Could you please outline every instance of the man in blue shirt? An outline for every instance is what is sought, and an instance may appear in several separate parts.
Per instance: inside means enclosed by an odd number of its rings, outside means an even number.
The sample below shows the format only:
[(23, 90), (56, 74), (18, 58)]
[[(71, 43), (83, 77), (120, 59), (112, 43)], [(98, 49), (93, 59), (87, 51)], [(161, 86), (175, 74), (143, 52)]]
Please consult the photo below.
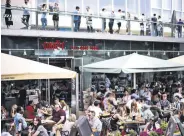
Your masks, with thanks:
[(19, 106), (17, 109), (17, 112), (14, 118), (14, 122), (16, 131), (17, 134), (21, 134), (21, 131), (27, 128), (27, 122), (26, 122), (24, 117), (23, 116), (24, 111), (22, 107)]
[(184, 23), (181, 21), (181, 20), (180, 18), (178, 24), (177, 22), (178, 26), (177, 25), (178, 29), (178, 38), (181, 38), (182, 36), (182, 28)]
[[(74, 31), (77, 32), (79, 28), (80, 16), (78, 15), (74, 15)], [(79, 14), (79, 9), (80, 9), (77, 5), (76, 7), (76, 12), (75, 10), (74, 14)]]

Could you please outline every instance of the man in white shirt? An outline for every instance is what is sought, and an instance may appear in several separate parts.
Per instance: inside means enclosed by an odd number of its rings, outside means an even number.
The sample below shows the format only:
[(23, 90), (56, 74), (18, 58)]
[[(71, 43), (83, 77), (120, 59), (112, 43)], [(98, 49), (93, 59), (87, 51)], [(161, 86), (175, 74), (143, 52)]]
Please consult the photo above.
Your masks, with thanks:
[(103, 17), (105, 18), (102, 18), (102, 31), (103, 33), (106, 29), (106, 18), (104, 17), (107, 17), (107, 13), (105, 8), (103, 8), (101, 13), (99, 14)]
[(87, 14), (86, 12), (87, 15), (86, 20), (87, 28), (88, 32), (93, 32), (92, 22), (92, 18), (91, 15), (92, 17), (92, 12), (89, 6), (86, 7)]
[(98, 117), (96, 117), (95, 112), (96, 111), (90, 111), (89, 116), (89, 123), (92, 129), (93, 133), (94, 136), (100, 136), (101, 130), (102, 132), (102, 123)]
[(93, 105), (88, 108), (88, 111), (95, 111), (95, 116), (97, 117), (101, 116), (99, 115), (103, 113), (99, 106), (100, 102), (99, 101), (95, 101)]
[(29, 9), (30, 7), (29, 0), (25, 0), (24, 2), (25, 2), (23, 6), (23, 10), (24, 8), (23, 13), (22, 23), (25, 25), (26, 25), (27, 29), (29, 26), (29, 22), (30, 14)]

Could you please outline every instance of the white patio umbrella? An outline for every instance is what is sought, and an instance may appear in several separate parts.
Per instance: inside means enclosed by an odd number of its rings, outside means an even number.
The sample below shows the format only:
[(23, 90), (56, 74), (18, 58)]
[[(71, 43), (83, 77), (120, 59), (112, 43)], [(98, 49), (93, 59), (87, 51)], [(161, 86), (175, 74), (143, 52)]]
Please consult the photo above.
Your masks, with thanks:
[(1, 54), (1, 79), (2, 81), (13, 80), (18, 80), (37, 79), (56, 79), (71, 78), (75, 78), (77, 73), (73, 71), (57, 67), (42, 63), (26, 59), (10, 55), (2, 53)]
[(181, 64), (170, 62), (169, 61), (156, 58), (148, 56), (142, 55), (136, 54), (138, 53), (134, 53), (129, 55), (128, 55), (111, 59), (94, 63), (83, 66), (83, 70), (84, 72), (109, 73), (118, 73), (122, 72), (127, 73), (134, 73), (134, 88), (136, 87), (136, 75), (135, 73), (150, 72), (169, 71), (179, 71), (184, 70), (184, 64)]
[(171, 59), (169, 59), (169, 61), (181, 64), (184, 64), (184, 55), (182, 55)]

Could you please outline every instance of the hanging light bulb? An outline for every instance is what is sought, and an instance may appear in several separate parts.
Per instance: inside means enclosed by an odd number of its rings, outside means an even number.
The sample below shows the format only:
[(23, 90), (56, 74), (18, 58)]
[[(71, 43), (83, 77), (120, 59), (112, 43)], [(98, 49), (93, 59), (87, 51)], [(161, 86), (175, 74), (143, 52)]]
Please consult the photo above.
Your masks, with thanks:
[(11, 50), (9, 50), (9, 55), (11, 55)]
[(83, 53), (83, 56), (87, 55), (86, 54), (85, 50)]
[(150, 56), (150, 51), (148, 51), (147, 55)]
[(126, 54), (125, 50), (123, 55), (125, 56)]
[(27, 54), (25, 49), (23, 55), (26, 56)]
[(166, 52), (164, 50), (163, 55), (166, 55)]
[(110, 52), (107, 52), (107, 56), (111, 57), (110, 56)]
[(179, 51), (177, 55), (178, 55), (179, 57), (180, 53)]

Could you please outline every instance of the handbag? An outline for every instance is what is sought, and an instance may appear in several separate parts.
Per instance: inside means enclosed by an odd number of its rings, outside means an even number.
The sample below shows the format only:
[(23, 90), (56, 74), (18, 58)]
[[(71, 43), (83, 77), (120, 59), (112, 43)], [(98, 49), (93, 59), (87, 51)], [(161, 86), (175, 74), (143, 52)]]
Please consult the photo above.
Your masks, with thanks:
[(13, 20), (12, 22), (11, 18), (8, 18), (8, 25), (13, 25)]

